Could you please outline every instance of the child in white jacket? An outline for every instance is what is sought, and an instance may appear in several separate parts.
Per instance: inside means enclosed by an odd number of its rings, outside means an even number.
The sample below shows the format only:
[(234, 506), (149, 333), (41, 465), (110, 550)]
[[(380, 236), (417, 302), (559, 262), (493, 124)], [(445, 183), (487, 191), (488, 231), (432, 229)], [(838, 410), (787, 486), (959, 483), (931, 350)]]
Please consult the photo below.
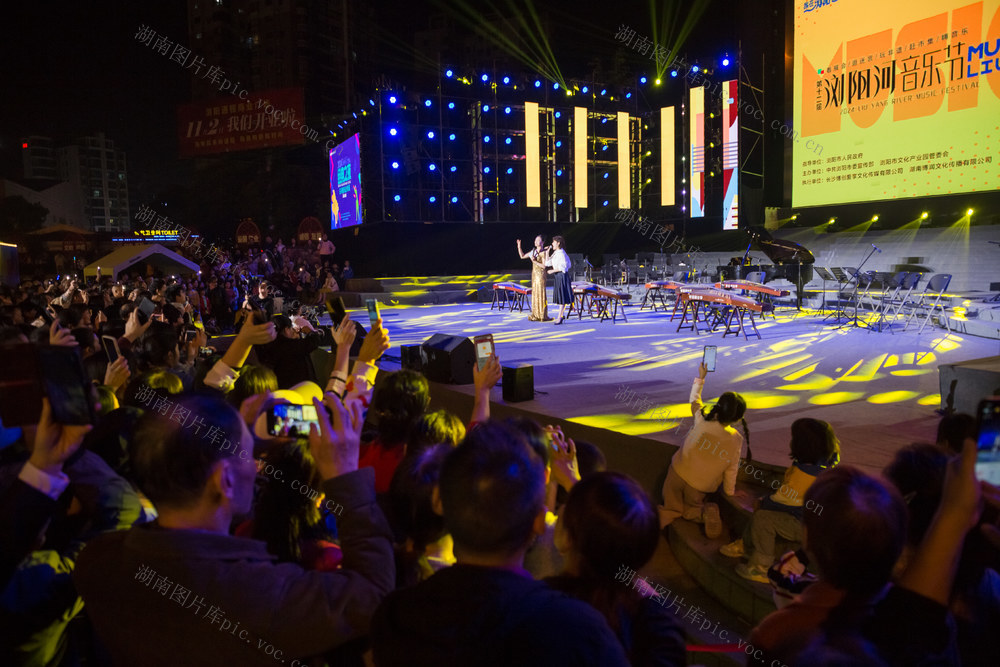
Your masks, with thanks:
[(661, 527), (665, 527), (678, 517), (706, 524), (706, 533), (711, 539), (722, 533), (717, 505), (704, 503), (705, 494), (716, 491), (722, 482), (725, 495), (735, 495), (735, 486), (744, 438), (731, 425), (741, 421), (748, 445), (749, 437), (745, 419), (746, 402), (739, 394), (732, 392), (722, 394), (713, 408), (705, 415), (701, 395), (707, 370), (702, 363), (699, 368), (699, 377), (694, 380), (690, 396), (694, 426), (687, 435), (683, 444), (673, 457), (663, 488), (663, 504), (659, 509)]

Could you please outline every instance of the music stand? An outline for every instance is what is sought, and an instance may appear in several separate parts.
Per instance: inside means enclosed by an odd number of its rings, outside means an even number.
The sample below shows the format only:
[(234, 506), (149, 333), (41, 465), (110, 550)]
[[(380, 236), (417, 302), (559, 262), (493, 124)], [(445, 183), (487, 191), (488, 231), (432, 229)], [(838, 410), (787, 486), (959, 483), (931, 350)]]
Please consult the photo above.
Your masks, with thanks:
[[(851, 301), (854, 305), (853, 315), (843, 324), (836, 328), (854, 327), (872, 329), (873, 327), (866, 322), (862, 322), (858, 316), (858, 311), (860, 307), (859, 287), (860, 283), (861, 270), (874, 253), (878, 250), (873, 243), (872, 248), (868, 253), (857, 269), (853, 273), (854, 285), (851, 297)], [(846, 309), (844, 313), (846, 316)]]

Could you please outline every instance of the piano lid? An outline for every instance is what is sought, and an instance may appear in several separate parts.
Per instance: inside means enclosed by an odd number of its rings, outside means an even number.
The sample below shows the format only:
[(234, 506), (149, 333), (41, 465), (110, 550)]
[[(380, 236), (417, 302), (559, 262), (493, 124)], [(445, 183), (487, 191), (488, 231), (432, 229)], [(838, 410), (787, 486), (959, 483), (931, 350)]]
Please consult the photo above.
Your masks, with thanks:
[(802, 245), (788, 240), (776, 239), (763, 227), (751, 227), (748, 231), (752, 239), (753, 244), (777, 265), (788, 264), (811, 264), (815, 262), (815, 256)]

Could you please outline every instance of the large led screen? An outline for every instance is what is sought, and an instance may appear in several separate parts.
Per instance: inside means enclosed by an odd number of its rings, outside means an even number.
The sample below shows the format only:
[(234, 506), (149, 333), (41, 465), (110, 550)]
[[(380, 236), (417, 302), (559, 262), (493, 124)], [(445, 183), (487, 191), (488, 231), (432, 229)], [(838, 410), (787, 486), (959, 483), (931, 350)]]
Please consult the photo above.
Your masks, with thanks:
[(360, 135), (356, 134), (329, 150), (331, 206), (331, 228), (335, 229), (362, 224), (362, 204), (360, 154)]
[(806, 206), (930, 196), (1000, 189), (1000, 0), (879, 0), (795, 0), (794, 69), (794, 127), (789, 129), (793, 147), (793, 205)]

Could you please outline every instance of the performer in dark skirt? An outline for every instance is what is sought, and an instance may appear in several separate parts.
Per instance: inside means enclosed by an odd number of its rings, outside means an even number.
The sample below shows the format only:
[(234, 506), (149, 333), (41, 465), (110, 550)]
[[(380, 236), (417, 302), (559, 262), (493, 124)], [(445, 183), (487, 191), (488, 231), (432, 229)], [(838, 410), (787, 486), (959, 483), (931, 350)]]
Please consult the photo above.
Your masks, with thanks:
[(572, 262), (564, 249), (564, 238), (556, 235), (553, 239), (553, 251), (546, 264), (552, 267), (547, 273), (554, 274), (553, 304), (560, 304), (559, 314), (554, 324), (558, 325), (564, 321), (566, 312), (573, 302), (570, 270)]

